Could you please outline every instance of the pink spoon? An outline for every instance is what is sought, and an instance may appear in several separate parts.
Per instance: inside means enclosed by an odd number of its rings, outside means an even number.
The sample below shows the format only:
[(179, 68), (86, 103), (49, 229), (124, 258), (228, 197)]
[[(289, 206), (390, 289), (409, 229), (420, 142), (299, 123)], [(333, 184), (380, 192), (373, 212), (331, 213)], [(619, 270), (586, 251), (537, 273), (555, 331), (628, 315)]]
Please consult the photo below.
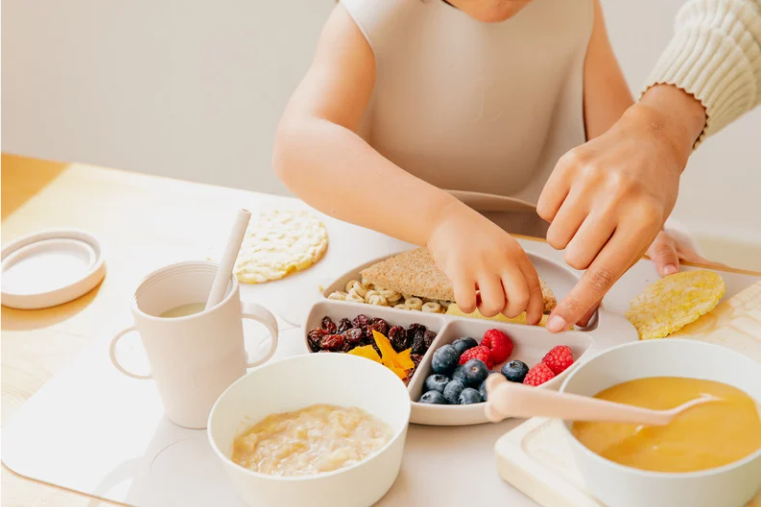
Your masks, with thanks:
[(494, 374), (487, 379), (487, 400), (484, 413), (491, 422), (498, 422), (507, 417), (549, 417), (567, 420), (592, 421), (636, 424), (650, 426), (661, 426), (669, 424), (675, 417), (697, 405), (720, 400), (712, 396), (705, 396), (692, 400), (670, 410), (654, 410), (573, 394), (537, 388), (507, 381), (502, 375)]

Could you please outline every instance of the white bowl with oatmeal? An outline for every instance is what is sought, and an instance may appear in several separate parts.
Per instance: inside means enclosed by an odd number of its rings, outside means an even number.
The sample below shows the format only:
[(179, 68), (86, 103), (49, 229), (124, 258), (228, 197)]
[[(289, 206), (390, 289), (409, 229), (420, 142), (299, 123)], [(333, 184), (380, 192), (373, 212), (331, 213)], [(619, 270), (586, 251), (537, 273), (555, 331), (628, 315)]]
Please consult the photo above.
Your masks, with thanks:
[(369, 506), (378, 501), (392, 485), (400, 469), (410, 414), (410, 398), (405, 385), (386, 367), (363, 358), (342, 354), (309, 354), (277, 361), (252, 371), (229, 387), (220, 397), (211, 411), (207, 429), (210, 442), (242, 499), (250, 506), (356, 507)]

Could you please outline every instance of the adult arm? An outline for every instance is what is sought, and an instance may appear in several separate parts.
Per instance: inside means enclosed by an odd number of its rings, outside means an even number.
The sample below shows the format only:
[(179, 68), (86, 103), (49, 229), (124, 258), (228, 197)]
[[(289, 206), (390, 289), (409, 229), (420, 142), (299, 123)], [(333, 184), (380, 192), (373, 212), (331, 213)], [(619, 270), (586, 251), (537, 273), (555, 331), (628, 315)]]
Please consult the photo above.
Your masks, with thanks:
[[(694, 147), (707, 136), (714, 133), (761, 102), (761, 0), (689, 0), (677, 16), (676, 34), (656, 65), (640, 101), (631, 107), (611, 129), (599, 137), (567, 153), (559, 162), (539, 201), (538, 211), (546, 219), (552, 221), (560, 214), (605, 217), (591, 227), (602, 238), (612, 226), (612, 235), (604, 242), (600, 241), (590, 246), (579, 246), (580, 254), (566, 253), (566, 258), (573, 267), (587, 270), (578, 284), (553, 312), (547, 327), (552, 331), (564, 330), (566, 323), (584, 322), (602, 298), (623, 273), (642, 256), (656, 237), (673, 209), (677, 196), (680, 176)], [(571, 218), (559, 241), (549, 241), (557, 248), (566, 248), (581, 230)], [(567, 198), (574, 195), (574, 189), (586, 197), (571, 201)], [(656, 263), (668, 265), (656, 254)], [(670, 255), (664, 247), (661, 254)]]

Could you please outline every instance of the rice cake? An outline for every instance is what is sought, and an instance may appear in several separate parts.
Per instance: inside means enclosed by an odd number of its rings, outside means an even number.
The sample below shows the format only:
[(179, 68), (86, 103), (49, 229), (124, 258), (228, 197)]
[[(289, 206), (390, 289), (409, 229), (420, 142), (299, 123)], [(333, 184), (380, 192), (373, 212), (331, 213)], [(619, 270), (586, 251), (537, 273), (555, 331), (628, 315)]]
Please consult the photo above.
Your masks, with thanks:
[(239, 281), (251, 284), (262, 283), (283, 278), (289, 274), (306, 269), (321, 259), (328, 247), (328, 236), (326, 226), (313, 214), (307, 211), (295, 210), (274, 210), (261, 212), (250, 221), (236, 264), (235, 273)]
[(642, 340), (665, 337), (698, 319), (698, 318), (714, 309), (725, 292), (725, 284), (720, 275), (712, 271), (701, 270), (677, 273), (661, 279), (651, 284), (638, 296), (632, 300), (630, 308), (625, 316), (637, 329)]

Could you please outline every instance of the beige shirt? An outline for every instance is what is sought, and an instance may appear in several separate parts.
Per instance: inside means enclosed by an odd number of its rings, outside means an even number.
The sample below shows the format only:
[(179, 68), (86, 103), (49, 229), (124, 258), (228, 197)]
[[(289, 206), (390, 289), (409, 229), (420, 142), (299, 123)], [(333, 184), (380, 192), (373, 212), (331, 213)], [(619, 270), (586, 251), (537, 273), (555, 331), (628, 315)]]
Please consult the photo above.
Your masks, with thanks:
[(560, 155), (585, 141), (583, 110), (583, 66), (594, 18), (593, 0), (534, 0), (510, 20), (493, 24), (482, 23), (440, 0), (340, 0), (367, 39), (376, 59), (376, 84), (359, 133), (385, 157), (412, 174), (453, 193), (478, 210), (487, 211), (510, 232), (544, 236), (545, 226), (532, 209)]

